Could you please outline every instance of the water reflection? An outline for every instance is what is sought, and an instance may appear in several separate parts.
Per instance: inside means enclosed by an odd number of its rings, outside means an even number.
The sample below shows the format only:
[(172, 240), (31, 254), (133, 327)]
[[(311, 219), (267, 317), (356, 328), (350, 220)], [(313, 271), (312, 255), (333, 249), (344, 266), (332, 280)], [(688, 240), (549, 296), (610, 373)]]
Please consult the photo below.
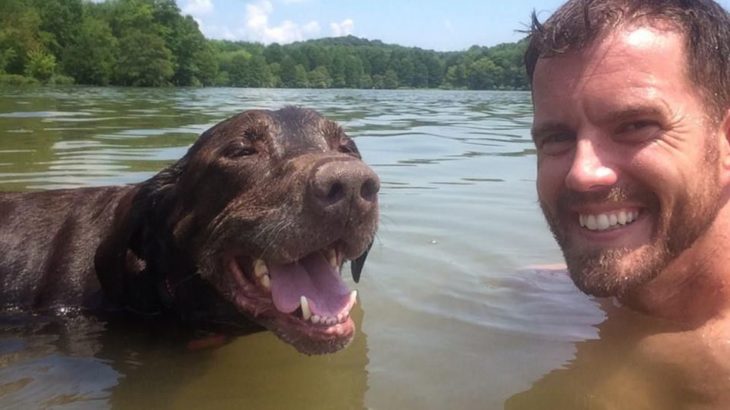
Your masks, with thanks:
[(726, 358), (711, 357), (711, 352), (701, 339), (675, 324), (650, 318), (604, 301), (603, 308), (607, 313), (607, 319), (598, 326), (600, 337), (577, 343), (575, 357), (563, 366), (553, 370), (537, 381), (528, 389), (509, 398), (504, 405), (506, 409), (522, 409), (553, 408), (557, 409), (616, 408), (677, 409), (700, 408), (723, 409), (730, 405), (730, 395), (727, 390), (727, 370), (723, 369)]
[[(363, 408), (367, 377), (366, 335), (359, 331), (351, 345), (333, 361), (331, 357), (304, 357), (289, 346), (263, 333), (230, 339), (223, 347), (192, 348), (190, 330), (151, 320), (143, 323), (76, 315), (42, 317), (18, 314), (4, 314), (0, 319), (0, 408), (131, 408), (188, 408), (190, 403), (198, 403), (207, 408), (289, 408), (296, 403), (304, 408), (319, 408), (323, 402), (332, 408)], [(362, 310), (357, 309), (352, 312), (356, 321), (362, 321)]]
[(596, 325), (605, 318), (595, 301), (575, 291), (567, 276), (538, 275), (522, 269), (526, 265), (560, 260), (559, 253), (541, 217), (534, 193), (535, 160), (529, 130), (532, 113), (528, 93), (445, 91), (186, 89), (71, 88), (0, 89), (0, 190), (28, 190), (139, 182), (183, 155), (198, 134), (219, 121), (245, 109), (299, 105), (311, 107), (340, 122), (381, 178), (381, 227), (359, 284), (349, 284), (360, 292), (356, 321), (361, 329), (350, 348), (326, 357), (305, 357), (267, 332), (237, 338), (221, 348), (190, 352), (182, 344), (141, 328), (103, 324), (76, 330), (89, 348), (80, 350), (59, 342), (69, 332), (51, 335), (0, 328), (0, 405), (20, 403), (33, 407), (48, 400), (68, 400), (76, 406), (136, 408), (444, 408), (502, 408), (504, 401), (574, 358), (577, 343), (596, 339)]

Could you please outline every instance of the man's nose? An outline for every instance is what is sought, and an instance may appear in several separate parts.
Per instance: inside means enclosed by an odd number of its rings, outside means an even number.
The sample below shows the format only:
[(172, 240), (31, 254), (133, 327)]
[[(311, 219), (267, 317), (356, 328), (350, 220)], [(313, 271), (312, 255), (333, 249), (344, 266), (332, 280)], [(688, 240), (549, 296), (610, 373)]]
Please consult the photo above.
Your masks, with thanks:
[(614, 166), (606, 161), (608, 153), (600, 149), (600, 145), (589, 139), (582, 139), (577, 142), (573, 162), (565, 181), (568, 188), (578, 192), (585, 192), (604, 188), (614, 185), (617, 181), (617, 174)]

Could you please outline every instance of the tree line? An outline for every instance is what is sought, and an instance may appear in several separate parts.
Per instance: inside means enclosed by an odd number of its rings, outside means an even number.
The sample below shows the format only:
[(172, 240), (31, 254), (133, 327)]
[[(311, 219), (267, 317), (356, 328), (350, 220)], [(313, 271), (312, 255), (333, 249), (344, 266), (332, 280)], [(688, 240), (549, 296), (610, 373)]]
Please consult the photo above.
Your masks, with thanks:
[(0, 5), (0, 84), (42, 83), (135, 86), (216, 86), (304, 88), (381, 88), (524, 89), (528, 88), (522, 61), (526, 41), (489, 47), (474, 46), (465, 51), (444, 52), (399, 46), (350, 36), (312, 40), (283, 45), (205, 39), (193, 17), (183, 15), (174, 0), (108, 0), (98, 3), (87, 0), (1, 0)]

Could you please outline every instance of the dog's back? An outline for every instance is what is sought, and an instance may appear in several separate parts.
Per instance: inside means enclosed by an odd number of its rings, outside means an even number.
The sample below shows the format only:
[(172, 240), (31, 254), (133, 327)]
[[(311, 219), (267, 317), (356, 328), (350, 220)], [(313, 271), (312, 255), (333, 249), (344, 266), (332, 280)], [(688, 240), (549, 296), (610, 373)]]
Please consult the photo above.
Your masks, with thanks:
[(17, 307), (42, 310), (64, 305), (87, 306), (96, 297), (99, 287), (94, 268), (94, 254), (102, 237), (112, 222), (114, 210), (122, 195), (130, 189), (129, 187), (101, 187), (77, 189), (44, 191), (25, 193), (0, 193), (0, 304), (5, 308)]

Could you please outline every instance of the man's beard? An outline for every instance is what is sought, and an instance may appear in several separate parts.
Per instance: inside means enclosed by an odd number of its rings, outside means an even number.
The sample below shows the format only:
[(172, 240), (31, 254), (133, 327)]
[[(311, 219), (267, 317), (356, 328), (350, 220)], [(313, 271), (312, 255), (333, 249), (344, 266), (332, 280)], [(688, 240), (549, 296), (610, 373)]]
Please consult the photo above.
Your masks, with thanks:
[[(662, 209), (656, 196), (638, 187), (615, 186), (600, 192), (581, 193), (567, 190), (558, 200), (557, 210), (554, 215), (541, 199), (540, 204), (551, 230), (562, 250), (571, 278), (579, 289), (588, 294), (601, 297), (610, 296), (621, 296), (638, 289), (658, 276), (673, 261), (689, 248), (710, 228), (720, 209), (720, 186), (717, 168), (717, 151), (707, 153), (706, 172), (697, 171), (698, 183), (693, 186), (687, 186), (674, 201), (670, 209)], [(643, 217), (653, 218), (653, 231), (649, 242), (634, 248), (624, 247), (583, 249), (575, 244), (576, 238), (570, 238), (565, 228), (575, 222), (561, 221), (561, 217), (572, 215), (577, 219), (574, 213), (566, 212), (567, 206), (585, 203), (609, 203), (613, 201), (618, 203), (623, 200), (628, 200), (645, 205)]]

